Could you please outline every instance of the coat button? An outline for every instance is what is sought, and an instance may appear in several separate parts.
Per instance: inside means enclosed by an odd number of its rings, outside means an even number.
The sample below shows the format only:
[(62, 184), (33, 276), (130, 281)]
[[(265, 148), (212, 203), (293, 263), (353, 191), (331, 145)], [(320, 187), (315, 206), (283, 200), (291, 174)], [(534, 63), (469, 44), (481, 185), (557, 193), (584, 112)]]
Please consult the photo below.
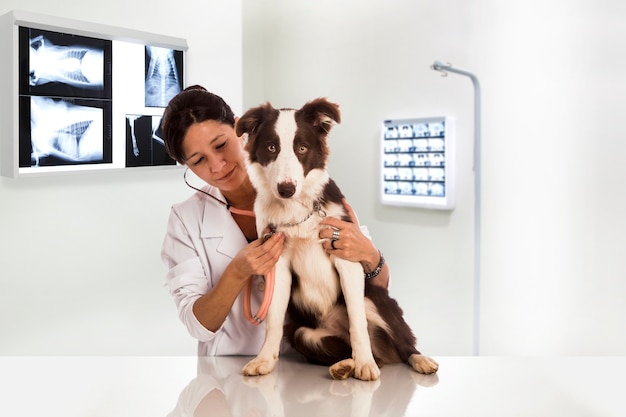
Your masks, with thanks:
[(259, 282), (257, 285), (258, 290), (261, 292), (263, 292), (265, 289), (265, 282)]

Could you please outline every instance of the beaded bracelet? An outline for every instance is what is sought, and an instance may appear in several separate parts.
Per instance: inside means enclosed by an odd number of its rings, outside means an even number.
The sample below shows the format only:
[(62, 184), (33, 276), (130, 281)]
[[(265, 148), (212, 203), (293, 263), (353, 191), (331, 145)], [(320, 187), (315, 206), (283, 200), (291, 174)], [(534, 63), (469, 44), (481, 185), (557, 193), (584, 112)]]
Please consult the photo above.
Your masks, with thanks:
[(376, 268), (376, 269), (371, 272), (368, 272), (364, 273), (364, 278), (367, 280), (372, 279), (379, 275), (384, 265), (385, 261), (385, 260), (382, 254), (379, 249), (380, 260)]

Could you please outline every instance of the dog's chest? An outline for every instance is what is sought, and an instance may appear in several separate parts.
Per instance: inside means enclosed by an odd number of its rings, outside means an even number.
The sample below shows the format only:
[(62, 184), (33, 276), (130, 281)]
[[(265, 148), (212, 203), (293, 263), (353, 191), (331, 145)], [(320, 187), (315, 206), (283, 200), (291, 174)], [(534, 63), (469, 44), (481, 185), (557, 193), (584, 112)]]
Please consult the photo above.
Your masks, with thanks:
[(341, 290), (337, 272), (329, 257), (319, 242), (305, 239), (293, 239), (287, 241), (283, 255), (289, 263), (294, 276), (294, 281), (292, 287), (292, 299), (294, 303), (303, 309), (317, 313), (322, 316), (330, 311), (338, 298)]

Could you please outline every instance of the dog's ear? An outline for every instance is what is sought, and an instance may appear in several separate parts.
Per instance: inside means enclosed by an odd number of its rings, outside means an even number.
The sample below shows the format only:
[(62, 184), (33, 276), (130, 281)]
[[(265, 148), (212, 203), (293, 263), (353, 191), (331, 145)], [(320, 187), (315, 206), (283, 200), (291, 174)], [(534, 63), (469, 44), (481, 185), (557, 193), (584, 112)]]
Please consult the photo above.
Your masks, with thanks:
[(237, 120), (235, 128), (237, 136), (241, 136), (245, 133), (249, 134), (253, 134), (264, 120), (267, 119), (267, 115), (272, 112), (277, 112), (268, 101), (264, 105), (249, 109), (246, 113)]
[(304, 121), (321, 130), (321, 133), (328, 134), (335, 123), (341, 123), (339, 107), (337, 104), (330, 102), (325, 98), (318, 98), (307, 103), (299, 110), (296, 113), (296, 118), (300, 117)]

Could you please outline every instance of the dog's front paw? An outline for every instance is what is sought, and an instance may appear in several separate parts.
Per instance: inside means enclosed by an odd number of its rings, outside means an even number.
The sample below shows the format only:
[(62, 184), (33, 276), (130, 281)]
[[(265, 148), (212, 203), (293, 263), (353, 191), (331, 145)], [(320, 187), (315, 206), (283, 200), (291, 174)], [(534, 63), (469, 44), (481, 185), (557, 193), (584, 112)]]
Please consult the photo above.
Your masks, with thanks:
[(329, 368), (329, 372), (333, 380), (344, 380), (354, 375), (355, 367), (356, 365), (353, 359), (349, 358), (341, 361), (334, 364)]
[(432, 374), (436, 373), (439, 367), (438, 363), (429, 357), (419, 354), (412, 354), (409, 359), (409, 363), (413, 369), (419, 373), (424, 374)]
[(251, 376), (266, 375), (270, 373), (274, 368), (278, 360), (274, 358), (267, 358), (258, 356), (246, 364), (243, 369), (243, 376)]
[(375, 361), (373, 359), (369, 361), (363, 362), (356, 360), (354, 375), (355, 378), (365, 381), (374, 381), (379, 379), (380, 375), (380, 370)]

